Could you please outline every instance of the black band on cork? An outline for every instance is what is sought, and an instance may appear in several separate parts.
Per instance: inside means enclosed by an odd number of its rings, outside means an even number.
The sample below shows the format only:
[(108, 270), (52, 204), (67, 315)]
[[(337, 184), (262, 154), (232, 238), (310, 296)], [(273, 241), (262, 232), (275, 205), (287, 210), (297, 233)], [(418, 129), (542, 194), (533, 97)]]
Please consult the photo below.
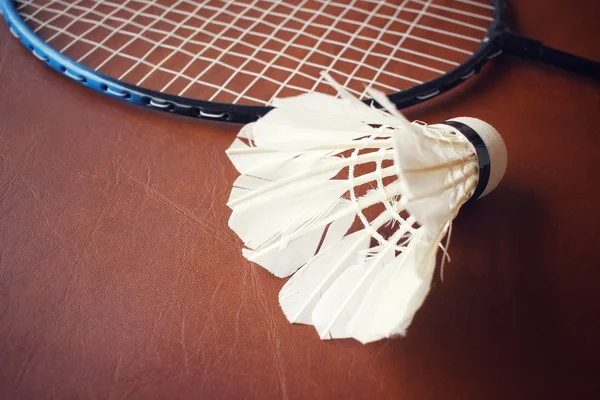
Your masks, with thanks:
[(464, 123), (456, 121), (445, 121), (441, 123), (453, 127), (462, 133), (474, 146), (479, 162), (479, 178), (477, 186), (470, 200), (479, 198), (486, 188), (489, 181), (491, 169), (490, 156), (487, 148), (483, 140), (476, 131)]

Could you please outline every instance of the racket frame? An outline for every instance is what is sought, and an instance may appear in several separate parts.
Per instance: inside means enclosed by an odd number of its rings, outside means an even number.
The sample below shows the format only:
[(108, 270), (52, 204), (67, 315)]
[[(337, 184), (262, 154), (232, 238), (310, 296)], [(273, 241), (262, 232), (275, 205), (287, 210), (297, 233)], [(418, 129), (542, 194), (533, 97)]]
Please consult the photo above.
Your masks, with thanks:
[[(11, 32), (33, 55), (59, 73), (91, 89), (117, 99), (156, 110), (197, 118), (238, 123), (247, 123), (257, 120), (273, 108), (268, 106), (256, 106), (221, 103), (167, 94), (126, 83), (97, 72), (67, 57), (42, 40), (20, 17), (12, 0), (0, 0), (0, 8)], [(432, 80), (399, 92), (388, 94), (389, 99), (401, 110), (438, 96), (454, 88), (480, 72), (481, 68), (490, 60), (501, 54), (505, 48), (506, 36), (511, 34), (505, 23), (506, 4), (504, 0), (489, 0), (493, 10), (493, 21), (488, 28), (485, 36), (477, 49), (463, 64)], [(512, 53), (519, 53), (523, 46), (513, 40)], [(376, 103), (370, 99), (364, 99), (366, 103)], [(592, 61), (581, 59), (593, 64), (598, 64)]]

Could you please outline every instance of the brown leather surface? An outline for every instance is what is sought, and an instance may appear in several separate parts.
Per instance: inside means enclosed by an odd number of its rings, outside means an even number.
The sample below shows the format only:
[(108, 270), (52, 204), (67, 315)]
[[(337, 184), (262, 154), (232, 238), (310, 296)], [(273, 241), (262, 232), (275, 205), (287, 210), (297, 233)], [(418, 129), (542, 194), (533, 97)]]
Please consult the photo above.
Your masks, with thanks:
[[(431, 123), (459, 115), (477, 116), (491, 123), (504, 135), (510, 156), (506, 178), (494, 194), (464, 210), (456, 221), (444, 282), (438, 280), (405, 339), (387, 340), (364, 346), (352, 340), (320, 341), (313, 327), (289, 324), (278, 307), (277, 293), (284, 282), (241, 258), (239, 239), (227, 228), (226, 200), (236, 173), (224, 153), (240, 126), (179, 118), (134, 107), (94, 93), (64, 79), (37, 62), (1, 26), (0, 41), (0, 399), (89, 398), (192, 399), (196, 398), (301, 399), (464, 399), (599, 398), (600, 276), (599, 146), (600, 84), (556, 70), (510, 58), (499, 59), (466, 88), (410, 111), (408, 117)], [(600, 60), (599, 1), (513, 2), (518, 31)]]

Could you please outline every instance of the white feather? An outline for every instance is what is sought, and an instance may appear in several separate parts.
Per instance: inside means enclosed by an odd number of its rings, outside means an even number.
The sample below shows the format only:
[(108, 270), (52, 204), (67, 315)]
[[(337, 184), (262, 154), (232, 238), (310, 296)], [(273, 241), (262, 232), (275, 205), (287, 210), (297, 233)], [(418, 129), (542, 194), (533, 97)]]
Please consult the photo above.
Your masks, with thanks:
[(347, 201), (341, 200), (329, 213), (315, 216), (314, 220), (306, 222), (305, 225), (295, 230), (291, 230), (275, 238), (275, 242), (250, 252), (246, 251), (244, 255), (251, 261), (255, 262), (262, 266), (278, 277), (286, 277), (293, 273), (308, 261), (314, 257), (320, 241), (337, 242), (344, 236), (350, 227), (355, 217), (353, 213), (341, 217), (326, 225), (319, 223), (340, 209), (347, 209)]
[(374, 128), (359, 120), (344, 118), (338, 115), (323, 114), (306, 111), (287, 109), (274, 109), (261, 119), (255, 126), (253, 130), (254, 140), (257, 146), (265, 149), (283, 151), (295, 151), (309, 149), (338, 142), (345, 142), (369, 135), (375, 132)]
[(312, 115), (316, 114), (341, 117), (347, 120), (351, 120), (374, 124), (389, 124), (393, 122), (392, 116), (366, 104), (354, 98), (348, 99), (339, 99), (329, 95), (318, 93), (310, 93), (288, 98), (280, 99), (275, 99), (272, 105), (279, 109), (287, 109), (297, 113), (299, 109), (308, 112)]
[(349, 266), (355, 264), (359, 261), (359, 252), (368, 248), (371, 237), (369, 233), (364, 231), (358, 231), (343, 238), (337, 243), (322, 250), (294, 275), (290, 279), (281, 290), (279, 297), (280, 304), (289, 322), (311, 324), (314, 307), (328, 289)]
[(445, 225), (454, 218), (459, 208), (468, 198), (466, 192), (468, 187), (475, 187), (477, 180), (477, 160), (473, 157), (473, 152), (467, 144), (467, 140), (441, 131), (427, 131), (424, 127), (421, 131), (410, 131), (401, 138), (395, 138), (394, 143), (396, 154), (396, 164), (403, 195), (402, 200), (410, 214), (414, 216), (421, 225), (426, 226), (431, 235), (437, 236)]
[(270, 169), (277, 170), (279, 166), (286, 161), (294, 158), (302, 154), (300, 151), (284, 152), (266, 151), (254, 151), (255, 147), (251, 147), (240, 139), (236, 139), (232, 144), (227, 151), (228, 156), (238, 172), (243, 174), (250, 173), (256, 170), (262, 170), (266, 171)]
[(351, 266), (345, 270), (324, 294), (315, 307), (312, 316), (312, 321), (321, 338), (342, 338), (351, 337), (348, 327), (349, 322), (363, 300), (370, 286), (384, 267), (395, 259), (395, 245), (411, 227), (406, 225), (400, 227), (387, 242), (363, 262)]
[(350, 320), (363, 299), (370, 285), (387, 262), (393, 259), (393, 248), (388, 246), (376, 256), (351, 266), (344, 271), (323, 295), (313, 310), (312, 321), (322, 339), (341, 338), (352, 337), (347, 328)]
[(411, 238), (407, 250), (402, 253), (392, 262), (387, 264), (370, 287), (362, 302), (348, 323), (348, 331), (351, 336), (364, 343), (400, 335), (404, 336), (414, 316), (423, 303), (429, 291), (433, 274), (435, 267), (437, 243), (426, 235), (424, 228), (420, 228)]

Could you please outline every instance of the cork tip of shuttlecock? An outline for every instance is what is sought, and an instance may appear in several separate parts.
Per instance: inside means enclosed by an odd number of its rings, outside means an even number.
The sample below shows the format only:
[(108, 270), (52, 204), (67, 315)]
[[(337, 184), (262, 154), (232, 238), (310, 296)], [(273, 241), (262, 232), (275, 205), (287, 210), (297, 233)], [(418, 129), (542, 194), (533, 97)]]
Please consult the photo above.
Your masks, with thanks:
[(507, 166), (507, 150), (504, 141), (496, 129), (486, 122), (476, 118), (468, 117), (460, 117), (449, 120), (458, 122), (466, 125), (475, 131), (482, 140), (486, 148), (489, 155), (490, 172), (488, 181), (483, 192), (478, 196), (480, 198), (492, 192), (498, 185), (504, 176)]

